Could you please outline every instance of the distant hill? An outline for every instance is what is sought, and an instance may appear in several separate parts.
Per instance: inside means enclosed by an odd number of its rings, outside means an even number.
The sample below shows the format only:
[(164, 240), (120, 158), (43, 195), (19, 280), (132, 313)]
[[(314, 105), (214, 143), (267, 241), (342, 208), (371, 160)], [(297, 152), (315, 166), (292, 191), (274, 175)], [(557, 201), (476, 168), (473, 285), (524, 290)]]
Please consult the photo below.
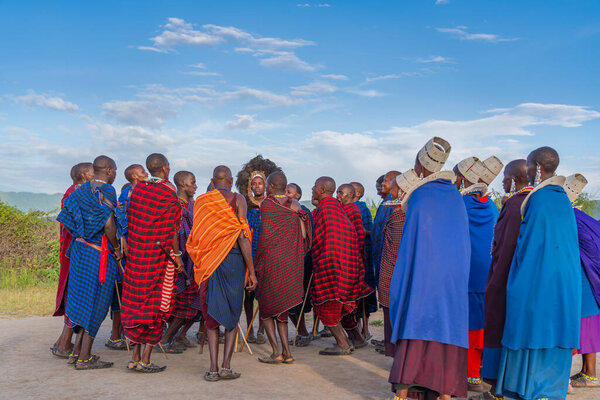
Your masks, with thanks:
[(315, 208), (311, 201), (312, 200), (302, 200), (304, 201), (300, 201), (300, 204), (306, 207), (310, 210), (312, 211)]
[(58, 193), (54, 194), (49, 194), (25, 192), (4, 192), (0, 191), (0, 201), (1, 201), (22, 211), (27, 212), (33, 210), (38, 210), (46, 212), (50, 212), (58, 210), (60, 207), (60, 202), (62, 198), (62, 194)]

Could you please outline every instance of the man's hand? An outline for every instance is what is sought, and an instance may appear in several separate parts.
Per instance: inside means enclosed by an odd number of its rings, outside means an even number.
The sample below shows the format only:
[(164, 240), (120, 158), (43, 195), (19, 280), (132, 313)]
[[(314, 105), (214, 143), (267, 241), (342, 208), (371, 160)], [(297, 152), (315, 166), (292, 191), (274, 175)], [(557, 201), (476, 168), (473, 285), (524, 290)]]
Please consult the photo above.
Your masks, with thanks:
[(248, 282), (246, 286), (246, 290), (251, 292), (255, 290), (257, 283), (257, 279), (255, 274), (254, 273), (250, 273), (248, 277)]
[(127, 256), (128, 254), (128, 246), (127, 242), (124, 237), (121, 237), (121, 246), (123, 255)]
[(180, 256), (176, 256), (174, 257), (175, 263), (175, 271), (178, 273), (182, 273), (184, 268), (182, 261)]
[(120, 250), (118, 249), (116, 249), (113, 254), (114, 254), (115, 257), (117, 261), (120, 261), (122, 259), (122, 255)]

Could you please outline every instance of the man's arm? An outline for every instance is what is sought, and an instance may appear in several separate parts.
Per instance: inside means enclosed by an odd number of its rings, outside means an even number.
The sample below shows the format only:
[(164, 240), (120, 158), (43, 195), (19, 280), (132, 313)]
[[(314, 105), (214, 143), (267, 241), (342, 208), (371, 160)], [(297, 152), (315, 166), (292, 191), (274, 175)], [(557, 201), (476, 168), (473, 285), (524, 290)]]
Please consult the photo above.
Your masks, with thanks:
[[(248, 278), (248, 284), (246, 289), (250, 291), (255, 290), (257, 282), (253, 263), (252, 254), (252, 248), (250, 240), (245, 236), (243, 231), (241, 231), (237, 241), (243, 256), (246, 267), (249, 273)], [(247, 206), (244, 197), (238, 194), (235, 194), (236, 197), (235, 200), (237, 204), (238, 215), (240, 218), (246, 219), (247, 215)]]
[(178, 231), (174, 230), (172, 240), (172, 248), (175, 256), (174, 257), (176, 272), (180, 274), (183, 270), (183, 263), (181, 259), (181, 253), (179, 249)]
[(111, 212), (110, 216), (107, 220), (104, 226), (104, 235), (114, 248), (114, 254), (118, 262), (122, 258), (119, 243), (117, 237), (117, 229), (113, 213)]

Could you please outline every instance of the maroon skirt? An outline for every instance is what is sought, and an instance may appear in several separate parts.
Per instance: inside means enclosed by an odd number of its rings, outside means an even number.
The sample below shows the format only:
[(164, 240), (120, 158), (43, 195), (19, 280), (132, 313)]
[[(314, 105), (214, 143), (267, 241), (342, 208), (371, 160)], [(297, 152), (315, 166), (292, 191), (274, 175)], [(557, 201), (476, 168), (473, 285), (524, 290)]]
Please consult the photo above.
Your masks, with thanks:
[(463, 398), (467, 397), (467, 349), (457, 346), (430, 341), (416, 340), (399, 340), (396, 344), (396, 350), (390, 374), (389, 381), (392, 385), (392, 391), (408, 388), (410, 393), (416, 393), (419, 398), (435, 398), (441, 394), (447, 394)]
[(391, 343), (392, 332), (392, 328), (389, 313), (389, 308), (385, 307), (382, 307), (383, 311), (384, 325), (384, 343), (385, 355), (388, 357), (395, 357), (395, 344)]

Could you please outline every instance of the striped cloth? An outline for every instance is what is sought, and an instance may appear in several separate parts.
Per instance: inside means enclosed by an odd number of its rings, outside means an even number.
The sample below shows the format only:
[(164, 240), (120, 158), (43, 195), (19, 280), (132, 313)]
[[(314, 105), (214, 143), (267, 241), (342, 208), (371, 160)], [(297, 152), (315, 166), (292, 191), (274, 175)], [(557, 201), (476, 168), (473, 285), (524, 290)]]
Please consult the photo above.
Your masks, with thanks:
[(381, 205), (379, 206), (375, 217), (371, 234), (373, 257), (373, 263), (375, 274), (375, 286), (378, 286), (381, 262), (383, 243), (384, 239), (383, 232), (386, 222), (393, 210), (393, 207), (388, 207), (383, 205), (384, 202), (392, 200), (391, 193), (384, 198), (384, 199)]
[(160, 339), (165, 320), (169, 318), (172, 304), (174, 269), (155, 242), (160, 242), (167, 251), (172, 251), (172, 237), (179, 229), (181, 207), (173, 186), (170, 182), (157, 179), (139, 182), (131, 196), (128, 212), (128, 236), (129, 252), (123, 285), (122, 323), (127, 337), (134, 343), (146, 343), (155, 346)]
[(171, 314), (173, 317), (185, 319), (193, 319), (200, 309), (200, 300), (199, 287), (193, 279), (187, 287), (186, 285), (186, 273), (191, 279), (194, 274), (194, 265), (186, 249), (186, 243), (193, 225), (193, 202), (186, 203), (185, 201), (180, 199), (182, 209), (182, 213), (179, 234), (179, 247), (182, 254), (181, 258), (184, 265), (185, 274), (183, 273), (178, 274), (176, 281), (176, 285), (177, 294), (175, 297), (173, 309)]
[(194, 207), (193, 226), (187, 242), (186, 248), (195, 266), (195, 280), (199, 285), (210, 277), (220, 265), (236, 243), (241, 231), (246, 237), (251, 238), (250, 228), (245, 218), (238, 217), (221, 193), (217, 189), (201, 195), (196, 199)]
[[(64, 316), (64, 322), (66, 326), (71, 326), (69, 319), (65, 314), (66, 301), (67, 295), (67, 286), (70, 260), (67, 256), (67, 251), (70, 245), (72, 238), (71, 234), (61, 223), (60, 228), (60, 242), (59, 259), (60, 267), (55, 310), (52, 316)], [(63, 207), (66, 199), (71, 194), (81, 185), (75, 184), (69, 187), (65, 193), (61, 201), (61, 210)]]
[[(70, 260), (68, 289), (69, 293), (66, 304), (66, 314), (69, 318), (75, 331), (82, 327), (90, 336), (95, 337), (99, 328), (106, 316), (112, 300), (118, 266), (111, 247), (106, 259), (106, 271), (105, 275), (101, 272), (101, 251), (94, 247), (101, 246), (106, 221), (113, 215), (116, 202), (116, 193), (111, 184), (92, 181), (82, 185), (71, 194), (65, 201), (57, 220), (70, 230), (73, 236), (73, 240), (67, 254)], [(104, 283), (99, 280), (104, 276)]]
[[(287, 311), (296, 305), (302, 303), (304, 291), (303, 281), (304, 275), (304, 257), (310, 248), (312, 236), (309, 213), (301, 209), (297, 211), (291, 209), (293, 201), (287, 197), (282, 205), (275, 197), (271, 196), (262, 202), (260, 210), (262, 233), (259, 239), (255, 261), (255, 267), (258, 284), (256, 290), (256, 295), (260, 305), (260, 318), (264, 319), (277, 316)], [(303, 239), (302, 234), (301, 221), (305, 222), (307, 238)]]
[(355, 228), (346, 215), (341, 204), (334, 197), (326, 197), (320, 201), (318, 206), (313, 212), (314, 222), (312, 254), (313, 260), (313, 284), (311, 295), (313, 305), (318, 305), (331, 300), (337, 300), (352, 307), (356, 307), (356, 301), (368, 295), (373, 290), (364, 283), (364, 271), (361, 264), (362, 260)]
[(379, 303), (384, 307), (389, 308), (389, 289), (397, 257), (405, 219), (406, 215), (405, 211), (399, 206), (396, 206), (386, 223), (384, 230), (384, 240), (382, 253), (378, 291), (379, 295)]

